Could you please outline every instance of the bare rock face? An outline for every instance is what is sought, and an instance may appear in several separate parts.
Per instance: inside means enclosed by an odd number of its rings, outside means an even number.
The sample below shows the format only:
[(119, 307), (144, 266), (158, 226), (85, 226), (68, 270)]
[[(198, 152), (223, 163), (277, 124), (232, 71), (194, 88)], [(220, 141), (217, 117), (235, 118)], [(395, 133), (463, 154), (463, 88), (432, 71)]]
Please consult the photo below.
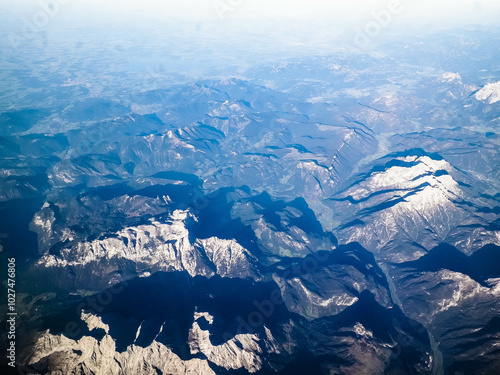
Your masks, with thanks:
[(210, 314), (196, 312), (194, 318), (194, 322), (192, 327), (189, 332), (188, 344), (192, 355), (200, 353), (206, 356), (207, 360), (223, 368), (236, 370), (244, 367), (248, 372), (253, 373), (261, 369), (262, 365), (262, 351), (258, 343), (259, 339), (257, 335), (253, 334), (239, 334), (222, 345), (212, 345), (210, 338), (210, 333), (209, 329), (202, 330), (198, 323), (198, 319), (204, 319), (210, 326), (213, 322), (213, 318)]
[(393, 306), (385, 275), (377, 264), (373, 255), (364, 249), (358, 244), (340, 245), (334, 252), (319, 252), (303, 258), (290, 259), (274, 265), (273, 279), (279, 286), (285, 303), (288, 309), (310, 319), (314, 319), (338, 314), (357, 302), (362, 292), (366, 290), (372, 293), (380, 305), (387, 307)]
[[(262, 368), (262, 351), (258, 343), (260, 338), (253, 334), (240, 334), (223, 344), (214, 346), (210, 341), (210, 332), (200, 328), (197, 321), (204, 318), (206, 322), (213, 323), (213, 318), (207, 313), (195, 313), (193, 325), (189, 331), (188, 342), (192, 356), (202, 352), (206, 359), (193, 358), (189, 360), (183, 360), (163, 344), (154, 340), (145, 348), (134, 344), (128, 346), (124, 352), (118, 352), (114, 341), (109, 332), (109, 326), (103, 323), (100, 317), (90, 313), (82, 312), (81, 319), (87, 326), (90, 333), (95, 330), (101, 329), (106, 333), (100, 340), (90, 336), (84, 336), (77, 340), (73, 340), (63, 335), (54, 335), (47, 331), (41, 333), (32, 349), (35, 354), (30, 357), (24, 365), (28, 367), (43, 360), (48, 374), (63, 374), (92, 373), (121, 375), (130, 374), (150, 374), (155, 375), (159, 372), (175, 374), (215, 374), (208, 364), (212, 363), (222, 368), (235, 370), (244, 368), (252, 374)], [(141, 327), (139, 327), (136, 339), (139, 335)]]
[[(164, 223), (153, 220), (148, 224), (125, 228), (106, 238), (85, 242), (76, 242), (72, 246), (64, 247), (56, 254), (47, 251), (34, 266), (34, 273), (39, 272), (60, 275), (58, 287), (65, 288), (99, 290), (134, 276), (146, 276), (159, 271), (187, 271), (191, 276), (202, 275), (208, 277), (218, 274), (225, 277), (249, 277), (260, 279), (255, 267), (256, 258), (234, 240), (227, 240), (214, 237), (192, 240), (186, 225), (190, 222), (196, 221), (196, 217), (189, 211), (175, 210)], [(66, 274), (68, 269), (74, 269), (71, 275)]]
[(216, 373), (209, 367), (209, 362), (223, 368), (236, 370), (244, 368), (251, 373), (258, 371), (262, 365), (262, 351), (257, 343), (259, 339), (256, 335), (246, 334), (240, 334), (222, 345), (215, 346), (211, 344), (208, 330), (202, 330), (196, 321), (201, 318), (210, 322), (214, 319), (207, 313), (195, 313), (193, 325), (189, 332), (189, 344), (190, 350), (193, 355), (200, 353), (206, 356), (205, 360), (195, 358), (188, 360), (183, 360), (163, 344), (156, 341), (151, 342), (146, 348), (132, 344), (123, 352), (117, 352), (115, 342), (109, 333), (109, 326), (103, 323), (100, 317), (92, 314), (82, 312), (81, 320), (87, 324), (90, 332), (99, 329), (105, 330), (105, 335), (99, 340), (93, 337), (85, 336), (78, 340), (73, 340), (61, 335), (54, 335), (47, 331), (43, 332), (37, 340), (33, 349), (35, 354), (27, 360), (26, 366), (32, 365), (42, 360), (47, 363), (48, 374), (59, 374), (96, 373), (108, 375), (143, 374), (149, 374), (156, 375), (160, 370), (161, 373), (202, 375)]
[(55, 336), (46, 331), (38, 340), (34, 349), (36, 353), (25, 365), (29, 367), (43, 358), (47, 365), (47, 374), (53, 375), (60, 374), (70, 374), (91, 373), (107, 375), (144, 374), (156, 375), (159, 371), (172, 374), (191, 374), (196, 375), (215, 374), (206, 361), (198, 359), (192, 359), (188, 361), (183, 361), (166, 346), (158, 342), (154, 342), (146, 348), (139, 347), (134, 345), (129, 346), (126, 352), (117, 353), (113, 339), (107, 334), (99, 341), (91, 337), (85, 337), (77, 341), (72, 340), (62, 336)]
[[(40, 327), (31, 344), (22, 350), (23, 365), (29, 368), (44, 366), (48, 374), (68, 373), (141, 374), (167, 373), (218, 374), (237, 372), (264, 374), (275, 373), (283, 375), (300, 368), (326, 369), (349, 374), (364, 373), (384, 374), (389, 368), (396, 373), (408, 365), (422, 373), (431, 373), (431, 350), (425, 329), (416, 323), (411, 323), (391, 301), (387, 287), (375, 284), (383, 277), (382, 272), (364, 264), (363, 257), (370, 254), (358, 246), (339, 250), (335, 258), (327, 257), (318, 262), (316, 271), (293, 264), (281, 263), (269, 270), (277, 279), (288, 280), (287, 274), (294, 275), (306, 283), (310, 294), (302, 297), (303, 287), (289, 282), (285, 288), (274, 281), (198, 276), (191, 277), (188, 272), (160, 272), (115, 286), (106, 293), (76, 298), (74, 304), (53, 314), (47, 324), (50, 328)], [(327, 275), (336, 263), (355, 274), (356, 267), (365, 267), (363, 279), (372, 280), (372, 285), (361, 283), (349, 286), (350, 276), (344, 275), (343, 293), (351, 293), (354, 297), (343, 306), (334, 309), (329, 305), (332, 295), (340, 295), (340, 279), (325, 278), (323, 286), (306, 282), (313, 276)], [(65, 323), (69, 321), (74, 323), (70, 330)]]

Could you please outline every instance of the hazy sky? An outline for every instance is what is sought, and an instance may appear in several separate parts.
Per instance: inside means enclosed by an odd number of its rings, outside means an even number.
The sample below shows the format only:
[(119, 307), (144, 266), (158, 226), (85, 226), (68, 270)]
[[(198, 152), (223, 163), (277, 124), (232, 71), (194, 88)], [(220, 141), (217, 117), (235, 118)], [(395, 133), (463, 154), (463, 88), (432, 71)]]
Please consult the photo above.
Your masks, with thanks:
[[(188, 55), (196, 43), (200, 51), (209, 46), (214, 54), (226, 53), (233, 46), (237, 46), (240, 56), (243, 47), (264, 48), (273, 52), (293, 46), (315, 47), (321, 53), (337, 46), (358, 47), (363, 43), (371, 46), (384, 42), (384, 38), (416, 36), (444, 28), (478, 25), (490, 27), (500, 27), (500, 1), (496, 0), (273, 0), (17, 0), (0, 0), (0, 31), (4, 44), (10, 46), (13, 36), (29, 42), (27, 49), (35, 42), (56, 45), (61, 42), (75, 44), (87, 41), (100, 44), (110, 41), (121, 42), (134, 39), (135, 43), (158, 43), (160, 47), (173, 48), (165, 42), (176, 39), (184, 49), (177, 53)], [(85, 36), (73, 37), (70, 29), (84, 30)], [(373, 34), (368, 37), (360, 33)]]
[[(174, 78), (178, 72), (194, 77), (200, 77), (244, 74), (252, 66), (311, 56), (346, 56), (350, 54), (381, 53), (381, 47), (394, 40), (401, 42), (413, 37), (419, 37), (441, 28), (466, 27), (470, 25), (483, 26), (495, 31), (492, 35), (500, 35), (500, 0), (283, 0), (0, 0), (0, 78), (17, 75), (19, 67), (24, 67), (33, 74), (46, 75), (46, 68), (58, 63), (80, 72), (93, 71), (97, 77), (123, 72), (122, 77), (156, 82), (171, 73)], [(40, 64), (44, 59), (51, 60), (50, 64)]]
[(223, 19), (256, 19), (271, 18), (276, 19), (290, 17), (298, 19), (321, 19), (362, 21), (370, 16), (370, 12), (378, 12), (388, 8), (391, 2), (398, 4), (402, 11), (397, 18), (402, 22), (413, 22), (431, 19), (436, 22), (457, 23), (500, 23), (500, 2), (495, 0), (340, 0), (187, 0), (19, 0), (15, 2), (8, 0), (0, 0), (3, 9), (23, 8), (22, 13), (28, 17), (38, 11), (45, 4), (50, 4), (51, 8), (60, 7), (60, 13), (69, 13), (77, 12), (80, 19), (102, 15), (132, 19), (137, 19), (146, 17), (167, 19), (172, 17), (195, 21), (215, 21)]

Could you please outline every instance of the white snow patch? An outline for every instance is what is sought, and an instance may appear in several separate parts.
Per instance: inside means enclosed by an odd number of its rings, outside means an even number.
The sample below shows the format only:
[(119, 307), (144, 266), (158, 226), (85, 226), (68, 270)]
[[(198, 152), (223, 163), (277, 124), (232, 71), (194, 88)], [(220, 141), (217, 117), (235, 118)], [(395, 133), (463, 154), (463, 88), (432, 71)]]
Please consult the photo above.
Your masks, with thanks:
[(439, 272), (442, 280), (451, 280), (455, 282), (455, 289), (452, 294), (451, 298), (447, 298), (439, 302), (438, 305), (440, 308), (437, 312), (443, 311), (448, 309), (452, 307), (455, 307), (462, 303), (466, 299), (471, 298), (479, 294), (488, 293), (489, 289), (481, 286), (480, 284), (473, 280), (469, 277), (465, 275), (460, 273), (447, 270), (444, 270)]
[(354, 330), (357, 335), (362, 336), (373, 338), (373, 333), (365, 328), (361, 323), (357, 322), (354, 327)]
[(461, 77), (459, 73), (458, 73), (447, 72), (442, 75), (441, 74), (440, 81), (443, 82), (450, 82), (457, 81), (461, 82), (462, 77)]
[(491, 279), (487, 279), (486, 282), (491, 288), (491, 293), (495, 294), (496, 295), (500, 295), (500, 278), (489, 278)]
[(500, 101), (500, 81), (497, 82), (493, 83), (491, 83), (486, 85), (475, 94), (475, 97), (477, 100), (488, 101), (489, 105)]

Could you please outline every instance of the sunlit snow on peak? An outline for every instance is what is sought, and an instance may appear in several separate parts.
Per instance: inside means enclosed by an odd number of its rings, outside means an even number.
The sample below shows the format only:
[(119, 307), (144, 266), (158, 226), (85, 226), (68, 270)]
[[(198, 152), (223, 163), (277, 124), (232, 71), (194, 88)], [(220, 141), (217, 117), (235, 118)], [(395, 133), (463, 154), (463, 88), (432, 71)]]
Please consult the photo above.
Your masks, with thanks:
[(496, 103), (496, 102), (500, 101), (500, 81), (493, 83), (491, 83), (486, 85), (475, 94), (475, 97), (477, 100), (486, 101), (490, 104)]

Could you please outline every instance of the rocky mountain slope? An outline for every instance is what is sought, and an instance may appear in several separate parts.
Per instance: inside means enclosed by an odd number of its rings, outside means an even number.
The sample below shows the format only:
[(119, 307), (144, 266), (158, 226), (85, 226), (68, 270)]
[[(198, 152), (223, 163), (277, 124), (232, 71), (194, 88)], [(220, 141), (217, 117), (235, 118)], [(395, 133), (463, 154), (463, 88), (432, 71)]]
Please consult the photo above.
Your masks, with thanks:
[[(18, 363), (26, 373), (53, 374), (423, 374), (497, 374), (500, 370), (500, 307), (499, 302), (500, 189), (498, 69), (492, 46), (499, 44), (495, 33), (455, 31), (438, 37), (385, 45), (377, 52), (339, 53), (259, 62), (237, 75), (128, 83), (126, 94), (121, 84), (132, 76), (102, 56), (95, 59), (114, 70), (98, 90), (75, 73), (46, 66), (53, 82), (36, 90), (27, 87), (23, 106), (12, 105), (0, 112), (0, 247), (3, 256), (16, 258), (18, 303)], [(20, 85), (31, 73), (19, 68)]]

